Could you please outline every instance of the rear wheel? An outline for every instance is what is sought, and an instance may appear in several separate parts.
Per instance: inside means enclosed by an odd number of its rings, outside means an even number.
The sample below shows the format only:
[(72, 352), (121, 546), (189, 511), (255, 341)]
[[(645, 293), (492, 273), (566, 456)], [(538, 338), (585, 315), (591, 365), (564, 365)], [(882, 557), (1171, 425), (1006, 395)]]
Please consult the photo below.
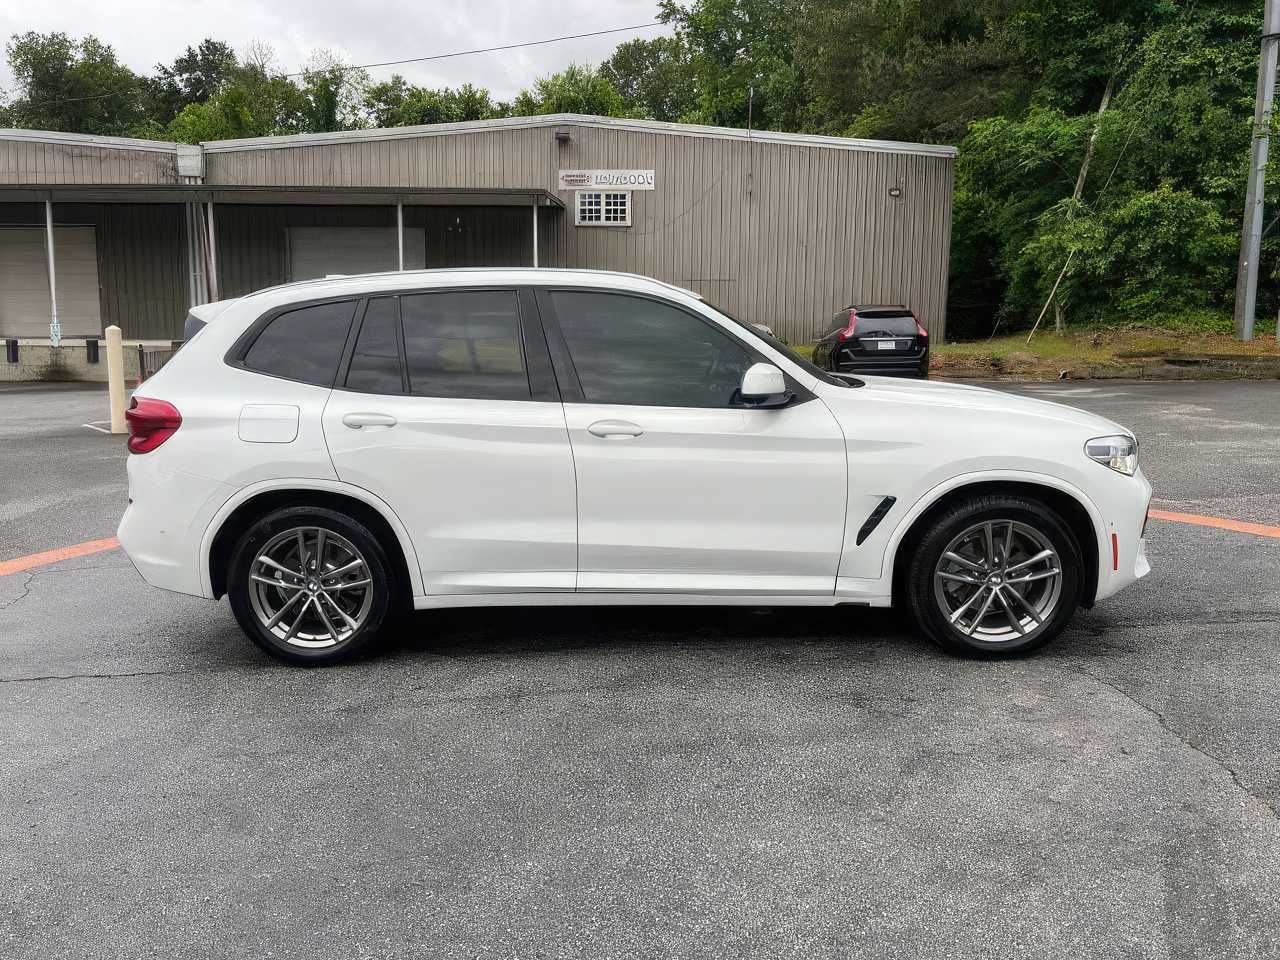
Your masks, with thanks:
[(1029, 652), (1052, 640), (1065, 627), (1077, 606), (1082, 575), (1081, 553), (1073, 535), (1055, 512), (1036, 500), (1011, 496), (980, 496), (961, 502), (938, 517), (918, 547), (908, 570), (907, 585), (912, 615), (924, 633), (944, 647), (960, 654), (997, 656)]
[(228, 579), (230, 604), (239, 624), (252, 641), (272, 656), (292, 664), (316, 666), (335, 663), (350, 657), (376, 639), (385, 624), (393, 590), (390, 566), (380, 542), (366, 527), (344, 514), (318, 507), (296, 507), (275, 511), (255, 523), (242, 535), (234, 550)]

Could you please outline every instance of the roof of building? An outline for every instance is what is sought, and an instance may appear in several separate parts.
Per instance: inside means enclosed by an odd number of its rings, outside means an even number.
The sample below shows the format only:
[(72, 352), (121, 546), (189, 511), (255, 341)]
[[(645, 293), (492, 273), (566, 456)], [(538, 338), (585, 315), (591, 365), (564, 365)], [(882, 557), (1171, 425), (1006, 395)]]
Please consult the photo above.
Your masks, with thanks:
[[(200, 144), (206, 152), (246, 151), (290, 147), (304, 147), (477, 133), (495, 130), (549, 127), (584, 126), (686, 137), (752, 141), (847, 150), (945, 157), (955, 157), (957, 150), (951, 146), (789, 133), (574, 114), (554, 114), (528, 117), (511, 117), (461, 122), (213, 141)], [(0, 129), (0, 139), (26, 140), (177, 153), (180, 148), (191, 149), (172, 142), (30, 130)]]

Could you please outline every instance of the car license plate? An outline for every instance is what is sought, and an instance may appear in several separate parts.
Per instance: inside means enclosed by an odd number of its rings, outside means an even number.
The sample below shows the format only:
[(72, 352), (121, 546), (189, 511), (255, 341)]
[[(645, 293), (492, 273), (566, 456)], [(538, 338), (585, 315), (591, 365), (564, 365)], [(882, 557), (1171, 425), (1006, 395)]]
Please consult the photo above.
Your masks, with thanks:
[(893, 350), (897, 348), (897, 341), (879, 341), (877, 345), (877, 349), (882, 350)]

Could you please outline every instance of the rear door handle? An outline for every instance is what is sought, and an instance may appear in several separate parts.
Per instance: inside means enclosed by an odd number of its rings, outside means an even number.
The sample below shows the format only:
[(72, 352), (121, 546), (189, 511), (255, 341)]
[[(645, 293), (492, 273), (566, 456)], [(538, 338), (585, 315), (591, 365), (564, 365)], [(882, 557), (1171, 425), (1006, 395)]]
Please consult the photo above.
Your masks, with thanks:
[(631, 422), (622, 420), (600, 420), (589, 425), (587, 429), (593, 436), (608, 439), (619, 439), (639, 437), (645, 432), (640, 426)]
[(343, 415), (342, 422), (348, 427), (358, 429), (368, 426), (392, 427), (397, 424), (396, 418), (386, 414), (367, 412), (354, 412)]

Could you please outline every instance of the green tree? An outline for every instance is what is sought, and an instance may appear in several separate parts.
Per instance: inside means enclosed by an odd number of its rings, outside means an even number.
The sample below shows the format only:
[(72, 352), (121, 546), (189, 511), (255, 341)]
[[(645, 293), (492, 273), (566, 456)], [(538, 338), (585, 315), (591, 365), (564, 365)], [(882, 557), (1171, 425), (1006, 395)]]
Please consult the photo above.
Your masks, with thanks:
[(671, 122), (677, 122), (696, 115), (698, 104), (698, 90), (692, 72), (691, 58), (687, 46), (677, 37), (660, 36), (652, 39), (637, 39), (621, 43), (609, 58), (600, 65), (599, 72), (619, 92), (627, 114), (640, 118)]
[(746, 127), (749, 120), (756, 128), (789, 131), (812, 130), (817, 122), (812, 107), (809, 79), (802, 63), (794, 58), (796, 28), (801, 10), (800, 0), (694, 0), (687, 7), (672, 0), (661, 0), (659, 18), (675, 27), (676, 35), (690, 53), (690, 73), (697, 87), (697, 108), (688, 119), (724, 126)]
[(532, 89), (521, 90), (512, 105), (512, 114), (519, 116), (527, 116), (562, 113), (571, 113), (606, 116), (623, 116), (626, 111), (622, 97), (610, 81), (600, 70), (587, 65), (570, 64), (564, 71), (537, 80)]
[(310, 96), (276, 67), (273, 50), (265, 44), (253, 44), (247, 51), (240, 64), (229, 79), (210, 100), (185, 106), (165, 129), (165, 137), (179, 142), (194, 143), (203, 141), (289, 134), (306, 131), (317, 116), (318, 107), (314, 87)]
[(392, 127), (427, 124), (459, 122), (491, 118), (500, 115), (500, 108), (492, 100), (489, 92), (465, 83), (461, 88), (429, 89), (408, 84), (402, 76), (395, 74), (390, 80), (371, 85), (365, 93), (363, 107), (372, 124), (377, 127)]
[(206, 103), (234, 78), (239, 64), (232, 46), (207, 37), (195, 48), (189, 46), (171, 65), (158, 65), (148, 83), (151, 102), (149, 109), (150, 119), (162, 126), (171, 122), (175, 116), (189, 104)]
[(6, 122), (13, 127), (105, 135), (132, 135), (146, 123), (144, 80), (119, 61), (113, 49), (90, 35), (75, 41), (64, 33), (41, 34), (30, 32), (12, 37), (6, 45), (7, 60), (17, 83), (18, 96), (5, 107)]

